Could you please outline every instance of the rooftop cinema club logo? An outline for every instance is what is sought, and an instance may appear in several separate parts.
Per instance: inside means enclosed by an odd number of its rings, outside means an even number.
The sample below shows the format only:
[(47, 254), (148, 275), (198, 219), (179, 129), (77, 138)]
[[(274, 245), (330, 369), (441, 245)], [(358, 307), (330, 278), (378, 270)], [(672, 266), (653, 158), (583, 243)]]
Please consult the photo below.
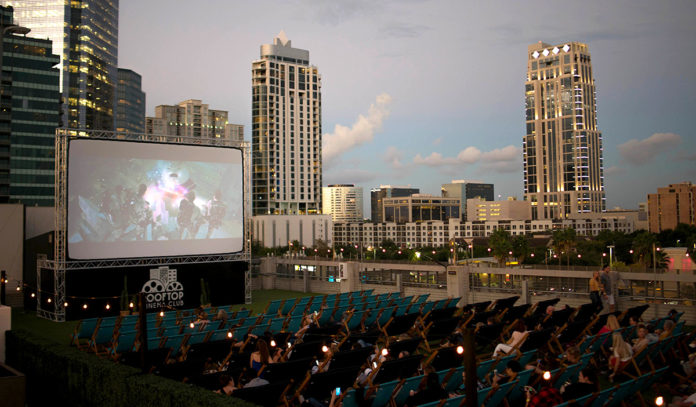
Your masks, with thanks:
[(168, 307), (176, 307), (183, 306), (183, 300), (184, 292), (183, 285), (177, 279), (177, 271), (166, 266), (163, 266), (156, 269), (150, 269), (150, 280), (145, 283), (141, 291), (146, 295), (146, 309), (158, 309)]

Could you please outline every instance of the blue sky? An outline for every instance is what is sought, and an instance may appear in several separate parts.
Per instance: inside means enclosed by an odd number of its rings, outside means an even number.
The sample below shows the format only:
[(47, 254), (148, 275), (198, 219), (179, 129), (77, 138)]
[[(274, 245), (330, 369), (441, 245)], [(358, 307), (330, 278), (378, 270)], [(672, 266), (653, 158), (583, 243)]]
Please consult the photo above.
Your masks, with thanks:
[(152, 116), (155, 106), (195, 98), (230, 113), (230, 121), (245, 125), (245, 138), (250, 141), (251, 103), (251, 62), (259, 57), (259, 45), (271, 42), (282, 28), (295, 47), (310, 50), (310, 62), (320, 69), (323, 85), (324, 183), (354, 183), (363, 187), (369, 210), (369, 190), (382, 184), (411, 185), (424, 192), (439, 194), (440, 185), (456, 178), (495, 183), (496, 195), (522, 197), (522, 159), (520, 148), (524, 132), (523, 101), (527, 45), (540, 41), (552, 44), (575, 40), (589, 44), (597, 90), (598, 126), (604, 137), (605, 182), (608, 206), (634, 208), (659, 186), (682, 181), (696, 182), (696, 137), (693, 117), (696, 113), (696, 2), (692, 1), (486, 1), (355, 1), (238, 1), (122, 0), (120, 4), (119, 43), (119, 66), (135, 70), (143, 76), (143, 89), (147, 94), (147, 113)]

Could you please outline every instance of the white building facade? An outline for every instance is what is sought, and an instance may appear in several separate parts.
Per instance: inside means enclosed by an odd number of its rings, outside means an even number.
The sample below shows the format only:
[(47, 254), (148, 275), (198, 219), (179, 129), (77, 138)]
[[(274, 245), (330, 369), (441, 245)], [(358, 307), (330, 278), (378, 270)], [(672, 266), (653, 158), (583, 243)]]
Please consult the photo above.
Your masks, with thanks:
[(333, 222), (359, 222), (363, 220), (363, 191), (362, 187), (357, 187), (353, 184), (332, 184), (322, 188), (322, 213), (331, 215)]
[(260, 215), (252, 217), (252, 233), (254, 242), (258, 243), (265, 247), (283, 247), (294, 241), (298, 241), (302, 246), (311, 247), (317, 244), (317, 241), (321, 240), (329, 246), (333, 245), (333, 222), (330, 215)]

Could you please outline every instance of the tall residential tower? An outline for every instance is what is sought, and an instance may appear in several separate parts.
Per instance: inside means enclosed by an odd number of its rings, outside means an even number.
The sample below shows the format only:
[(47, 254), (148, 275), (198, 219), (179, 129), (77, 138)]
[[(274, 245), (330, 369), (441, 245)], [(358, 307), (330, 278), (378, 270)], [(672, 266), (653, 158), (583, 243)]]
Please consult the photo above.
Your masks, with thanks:
[(586, 44), (575, 42), (551, 45), (540, 42), (528, 47), (528, 69), (525, 87), (526, 135), (523, 140), (524, 182), (525, 199), (532, 204), (532, 219), (568, 218), (581, 213), (602, 212), (606, 209), (603, 173), (602, 134), (597, 128), (595, 87), (590, 54)]
[(252, 63), (252, 203), (254, 215), (275, 214), (314, 214), (322, 212), (322, 143), (321, 110), (321, 77), (316, 66), (309, 65), (309, 50), (294, 49), (282, 30), (272, 43), (260, 46), (260, 59)]
[(118, 0), (73, 0), (69, 1), (25, 0), (2, 0), (2, 5), (14, 6), (16, 24), (30, 28), (34, 37), (51, 39), (53, 46), (53, 53), (61, 56), (59, 68), (60, 72), (60, 89), (62, 93), (62, 127), (101, 130), (114, 130), (114, 122), (117, 78), (118, 34)]

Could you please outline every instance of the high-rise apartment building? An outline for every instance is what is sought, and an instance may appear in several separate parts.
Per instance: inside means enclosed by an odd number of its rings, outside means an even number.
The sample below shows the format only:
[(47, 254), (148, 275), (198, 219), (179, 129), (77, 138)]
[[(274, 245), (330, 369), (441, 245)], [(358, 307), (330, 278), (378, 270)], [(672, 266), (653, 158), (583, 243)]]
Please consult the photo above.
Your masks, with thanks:
[(129, 69), (118, 68), (118, 82), (116, 90), (117, 96), (115, 126), (115, 130), (119, 132), (136, 133), (145, 133), (145, 122), (146, 96), (141, 87), (141, 75)]
[(575, 42), (551, 45), (540, 42), (528, 47), (528, 67), (525, 88), (526, 134), (523, 140), (524, 184), (525, 199), (531, 203), (533, 219), (566, 218), (577, 214), (604, 211), (606, 207), (603, 174), (602, 135), (597, 128), (595, 87), (590, 54), (586, 44)]
[(114, 130), (114, 122), (117, 76), (118, 22), (118, 0), (76, 0), (66, 1), (52, 0), (2, 0), (2, 4), (13, 6), (15, 11), (15, 22), (31, 29), (35, 38), (49, 38), (53, 44), (53, 53), (61, 56), (59, 68), (60, 72), (60, 90), (62, 94), (62, 127), (101, 130)]
[(672, 184), (658, 189), (656, 194), (648, 194), (648, 220), (650, 232), (658, 233), (664, 230), (675, 229), (678, 224), (681, 223), (692, 225), (696, 225), (696, 186), (690, 182), (682, 182), (684, 183)]
[(363, 191), (362, 187), (357, 187), (353, 184), (332, 184), (322, 188), (322, 210), (323, 214), (330, 214), (334, 222), (359, 222), (363, 220)]
[(282, 30), (272, 43), (260, 46), (260, 59), (252, 62), (252, 203), (254, 215), (273, 214), (315, 214), (321, 212), (322, 155), (321, 77), (317, 68), (309, 64), (309, 51), (293, 48)]
[(461, 204), (460, 213), (462, 220), (466, 220), (467, 212), (467, 199), (481, 198), (487, 201), (494, 201), (494, 184), (482, 183), (478, 181), (452, 180), (452, 182), (448, 184), (442, 184), (441, 189), (441, 193), (443, 197), (456, 198), (460, 199)]
[(383, 222), (383, 202), (385, 198), (407, 197), (415, 194), (419, 194), (420, 190), (417, 188), (412, 188), (409, 186), (402, 186), (380, 185), (380, 187), (371, 190), (371, 222)]
[(191, 138), (220, 139), (230, 136), (238, 137), (243, 134), (243, 126), (239, 125), (228, 126), (228, 111), (209, 109), (208, 104), (204, 104), (201, 100), (191, 99), (181, 102), (177, 105), (160, 105), (155, 108), (155, 117), (145, 117), (145, 133), (150, 134), (159, 134), (173, 136), (179, 136)]
[(60, 114), (59, 72), (56, 66), (60, 60), (60, 56), (52, 54), (52, 45), (50, 40), (11, 34), (22, 30), (13, 25), (12, 8), (0, 7), (0, 30), (4, 31), (0, 61), (2, 68), (0, 96), (0, 203), (22, 203), (29, 206), (54, 206), (54, 165), (55, 129), (59, 126)]

